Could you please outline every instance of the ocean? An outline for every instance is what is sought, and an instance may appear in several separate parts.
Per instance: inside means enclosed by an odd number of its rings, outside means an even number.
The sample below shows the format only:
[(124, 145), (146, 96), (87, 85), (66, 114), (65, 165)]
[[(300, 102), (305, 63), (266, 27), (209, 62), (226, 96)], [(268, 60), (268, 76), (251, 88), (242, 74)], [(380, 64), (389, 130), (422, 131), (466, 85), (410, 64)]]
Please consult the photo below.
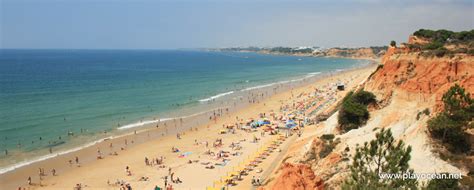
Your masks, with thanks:
[(368, 64), (368, 61), (351, 59), (306, 57), (234, 52), (219, 52), (180, 50), (12, 50), (2, 49), (0, 56), (0, 169), (38, 157), (47, 155), (52, 150), (57, 151), (70, 149), (104, 137), (111, 134), (119, 134), (129, 130), (135, 130), (147, 124), (195, 114), (219, 106), (218, 100), (240, 96), (246, 92), (292, 82), (332, 72), (344, 70)]

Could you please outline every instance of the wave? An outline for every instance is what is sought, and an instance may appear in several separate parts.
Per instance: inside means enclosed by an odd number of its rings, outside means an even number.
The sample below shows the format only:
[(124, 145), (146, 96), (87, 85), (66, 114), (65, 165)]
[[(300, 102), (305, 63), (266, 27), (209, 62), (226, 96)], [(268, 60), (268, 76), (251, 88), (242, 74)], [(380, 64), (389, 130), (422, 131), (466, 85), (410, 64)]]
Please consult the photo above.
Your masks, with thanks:
[(280, 83), (278, 82), (274, 83), (272, 83), (261, 85), (250, 87), (240, 90), (243, 91), (248, 91), (257, 89), (262, 88), (269, 87)]
[(320, 72), (313, 72), (306, 74), (309, 76), (314, 76), (322, 73)]
[(234, 93), (234, 91), (231, 91), (227, 92), (219, 94), (216, 95), (208, 98), (199, 100), (199, 102), (207, 102), (221, 97), (224, 96)]
[(301, 81), (308, 78), (321, 74), (321, 72), (312, 72), (310, 73), (309, 73), (305, 76), (301, 78), (289, 80), (282, 81), (266, 84), (250, 87), (246, 88), (240, 91), (248, 91), (263, 88), (273, 86), (273, 85), (284, 84), (288, 83)]
[(140, 127), (144, 126), (148, 124), (158, 123), (161, 122), (168, 121), (176, 119), (184, 119), (207, 113), (215, 110), (216, 109), (221, 109), (225, 107), (219, 107), (221, 108), (217, 108), (205, 111), (200, 112), (185, 116), (169, 118), (158, 119), (154, 120), (150, 120), (134, 123), (122, 126), (123, 127), (116, 128), (119, 130), (123, 130), (127, 129)]
[(122, 126), (116, 129), (120, 130), (134, 128), (144, 126), (149, 124), (158, 123), (164, 121), (166, 121), (174, 119), (175, 118), (162, 118), (164, 119), (151, 120), (140, 122), (130, 124)]

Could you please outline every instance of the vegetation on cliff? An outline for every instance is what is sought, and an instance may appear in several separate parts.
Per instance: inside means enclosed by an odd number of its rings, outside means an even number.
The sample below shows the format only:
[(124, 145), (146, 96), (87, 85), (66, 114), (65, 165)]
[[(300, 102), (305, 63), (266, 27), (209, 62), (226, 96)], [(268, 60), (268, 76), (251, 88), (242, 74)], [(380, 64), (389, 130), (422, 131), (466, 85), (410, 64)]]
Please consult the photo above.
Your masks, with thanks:
[(376, 134), (376, 138), (369, 143), (365, 142), (363, 146), (356, 148), (356, 152), (354, 156), (352, 165), (350, 166), (351, 174), (343, 184), (342, 189), (416, 189), (417, 181), (413, 179), (393, 179), (382, 178), (381, 176), (385, 174), (390, 174), (413, 173), (413, 169), (409, 169), (410, 154), (412, 150), (410, 145), (406, 147), (403, 141), (396, 142), (390, 130), (386, 130), (382, 128), (381, 131)]
[[(408, 44), (408, 47), (410, 50), (423, 51), (423, 56), (433, 56), (442, 57), (446, 55), (453, 55), (457, 53), (463, 53), (471, 55), (474, 55), (474, 30), (467, 31), (455, 32), (447, 30), (435, 30), (421, 29), (413, 33), (413, 36), (426, 40), (428, 42), (425, 44), (417, 44), (419, 43)], [(454, 47), (448, 48), (446, 47), (454, 44)]]
[(469, 93), (466, 93), (464, 88), (455, 83), (442, 97), (444, 105), (444, 110), (435, 117), (428, 121), (428, 129), (432, 137), (440, 140), (446, 145), (448, 149), (454, 152), (461, 152), (470, 150), (470, 143), (466, 130), (474, 127), (473, 119), (474, 117), (474, 102)]
[(342, 105), (339, 111), (338, 122), (340, 126), (340, 129), (347, 132), (349, 130), (358, 128), (364, 124), (369, 118), (369, 113), (367, 109), (368, 105), (376, 102), (375, 96), (373, 93), (362, 90), (355, 93), (350, 91), (344, 98), (342, 102)]
[(443, 30), (437, 30), (421, 29), (413, 33), (414, 37), (415, 36), (424, 38), (432, 40), (432, 42), (438, 42), (443, 44), (447, 42), (458, 42), (473, 41), (474, 39), (474, 30), (467, 31), (455, 32), (447, 30), (441, 29)]

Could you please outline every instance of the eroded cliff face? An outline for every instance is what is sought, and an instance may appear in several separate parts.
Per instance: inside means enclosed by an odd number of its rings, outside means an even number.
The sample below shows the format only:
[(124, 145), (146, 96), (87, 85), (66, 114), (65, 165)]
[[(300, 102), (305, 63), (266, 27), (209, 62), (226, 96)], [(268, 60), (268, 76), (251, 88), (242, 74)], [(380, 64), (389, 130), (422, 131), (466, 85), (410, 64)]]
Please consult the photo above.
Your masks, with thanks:
[(463, 54), (458, 54), (453, 56), (437, 57), (424, 57), (415, 52), (407, 52), (404, 49), (391, 47), (382, 59), (382, 64), (370, 78), (365, 86), (366, 89), (375, 93), (380, 101), (388, 104), (395, 90), (400, 91), (404, 93), (423, 96), (424, 100), (434, 98), (434, 110), (439, 112), (440, 108), (442, 95), (453, 85), (456, 83), (462, 86), (472, 94), (474, 91), (474, 57)]
[(275, 190), (323, 190), (323, 182), (320, 178), (316, 176), (310, 166), (306, 164), (296, 164), (284, 163), (281, 167), (279, 172), (281, 172), (279, 176), (273, 184), (269, 187), (262, 188), (262, 189)]

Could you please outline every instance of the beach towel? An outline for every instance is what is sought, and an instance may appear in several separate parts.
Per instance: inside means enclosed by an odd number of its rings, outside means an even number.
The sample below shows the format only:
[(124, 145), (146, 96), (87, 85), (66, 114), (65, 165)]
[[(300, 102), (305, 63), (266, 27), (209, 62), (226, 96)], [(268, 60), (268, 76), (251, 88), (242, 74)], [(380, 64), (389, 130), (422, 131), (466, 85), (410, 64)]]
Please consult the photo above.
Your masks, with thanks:
[(186, 152), (178, 156), (179, 158), (183, 158), (193, 153), (191, 152)]

